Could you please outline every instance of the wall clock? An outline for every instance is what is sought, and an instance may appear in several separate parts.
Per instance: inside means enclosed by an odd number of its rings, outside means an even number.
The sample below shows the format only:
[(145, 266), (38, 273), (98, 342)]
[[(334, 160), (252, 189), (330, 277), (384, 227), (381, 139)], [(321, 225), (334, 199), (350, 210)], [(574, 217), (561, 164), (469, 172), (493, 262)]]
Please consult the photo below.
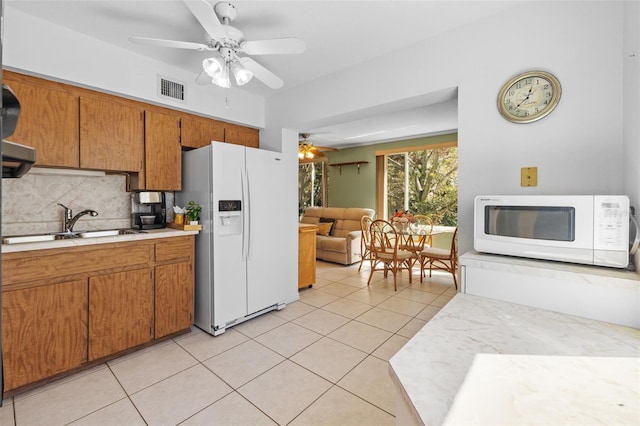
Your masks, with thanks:
[(555, 76), (550, 73), (542, 71), (528, 71), (515, 76), (505, 83), (499, 93), (497, 103), (498, 109), (503, 117), (509, 121), (516, 123), (529, 123), (540, 119), (552, 112), (559, 102), (561, 95), (561, 86), (559, 81)]

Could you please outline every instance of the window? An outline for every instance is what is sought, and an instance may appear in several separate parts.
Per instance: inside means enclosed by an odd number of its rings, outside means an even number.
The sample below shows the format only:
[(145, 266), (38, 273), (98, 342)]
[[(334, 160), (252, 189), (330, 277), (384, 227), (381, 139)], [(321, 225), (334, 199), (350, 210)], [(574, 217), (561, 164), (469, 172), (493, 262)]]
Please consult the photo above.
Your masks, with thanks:
[(383, 209), (387, 218), (391, 217), (396, 210), (407, 210), (413, 214), (424, 214), (429, 216), (436, 224), (448, 226), (457, 226), (457, 146), (453, 143), (430, 148), (426, 147), (421, 147), (417, 150), (385, 154), (383, 163), (384, 177)]
[(298, 182), (299, 200), (299, 215), (302, 215), (307, 207), (314, 206), (324, 206), (326, 197), (325, 172), (325, 162), (320, 161), (299, 164), (299, 178)]

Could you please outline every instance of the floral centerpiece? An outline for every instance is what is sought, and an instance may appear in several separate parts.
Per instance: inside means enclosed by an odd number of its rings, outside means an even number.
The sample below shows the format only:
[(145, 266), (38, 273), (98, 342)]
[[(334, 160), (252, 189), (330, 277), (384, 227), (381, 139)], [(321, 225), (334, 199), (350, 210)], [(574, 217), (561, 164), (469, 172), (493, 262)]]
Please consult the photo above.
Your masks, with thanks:
[(414, 216), (407, 211), (400, 211), (396, 210), (394, 214), (393, 214), (391, 218), (392, 222), (408, 223), (412, 222)]

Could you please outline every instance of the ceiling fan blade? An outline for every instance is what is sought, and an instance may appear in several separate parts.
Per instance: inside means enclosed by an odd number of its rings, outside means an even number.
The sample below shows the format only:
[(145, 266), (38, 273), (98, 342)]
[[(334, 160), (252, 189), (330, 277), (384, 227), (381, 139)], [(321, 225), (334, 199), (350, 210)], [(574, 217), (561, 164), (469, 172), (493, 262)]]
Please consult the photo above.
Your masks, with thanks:
[(248, 54), (252, 55), (275, 54), (296, 54), (304, 52), (306, 48), (305, 41), (295, 38), (280, 38), (277, 39), (249, 41), (245, 41), (240, 44), (241, 49)]
[(210, 3), (205, 0), (183, 0), (185, 4), (210, 36), (215, 39), (220, 40), (227, 38), (227, 35), (214, 10)]
[(179, 41), (159, 39), (142, 37), (129, 37), (129, 41), (136, 44), (146, 45), (175, 48), (195, 50), (202, 51), (206, 51), (215, 50), (202, 43), (198, 43)]
[(269, 87), (273, 89), (277, 89), (281, 88), (284, 84), (283, 80), (261, 65), (252, 59), (247, 57), (242, 57), (244, 58), (239, 58), (240, 63), (247, 69), (252, 72), (255, 77)]
[(333, 151), (331, 152), (339, 151), (339, 149), (337, 148), (329, 147), (319, 146), (315, 146), (316, 150), (321, 151)]

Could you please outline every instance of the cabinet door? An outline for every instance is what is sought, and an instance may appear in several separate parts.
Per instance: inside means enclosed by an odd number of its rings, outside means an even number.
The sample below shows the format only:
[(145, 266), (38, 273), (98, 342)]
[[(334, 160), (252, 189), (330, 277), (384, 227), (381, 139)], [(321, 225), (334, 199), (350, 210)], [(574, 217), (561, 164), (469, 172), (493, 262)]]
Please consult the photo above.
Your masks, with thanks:
[(182, 117), (182, 128), (181, 141), (183, 147), (198, 148), (208, 145), (213, 141), (217, 141), (224, 142), (225, 132), (224, 123), (211, 119), (190, 115), (186, 115)]
[(153, 111), (145, 111), (145, 186), (147, 190), (179, 191), (181, 187), (181, 157), (180, 134), (180, 121), (177, 116)]
[(250, 147), (259, 148), (259, 130), (251, 128), (230, 124), (225, 124), (225, 142), (246, 146)]
[(90, 361), (145, 343), (152, 339), (153, 303), (153, 288), (152, 273), (149, 268), (102, 275), (91, 277), (89, 281), (89, 357)]
[(2, 346), (4, 366), (5, 390), (10, 390), (26, 384), (40, 380), (79, 366), (87, 361), (87, 279), (2, 292)]
[(194, 286), (191, 262), (181, 263), (157, 266), (155, 276), (156, 280), (155, 285), (155, 338), (159, 338), (175, 332), (187, 329), (193, 324), (194, 295), (193, 290)]
[(65, 91), (62, 85), (38, 79), (31, 79), (20, 75), (13, 77), (13, 73), (5, 72), (4, 77), (4, 83), (12, 89), (19, 101), (21, 106), (20, 115), (15, 133), (6, 139), (14, 142), (36, 148), (36, 166), (54, 166), (74, 168), (79, 168), (79, 96)]
[(143, 172), (144, 146), (144, 109), (135, 106), (110, 100), (109, 98), (102, 98), (80, 97), (80, 168), (105, 170), (139, 172)]

